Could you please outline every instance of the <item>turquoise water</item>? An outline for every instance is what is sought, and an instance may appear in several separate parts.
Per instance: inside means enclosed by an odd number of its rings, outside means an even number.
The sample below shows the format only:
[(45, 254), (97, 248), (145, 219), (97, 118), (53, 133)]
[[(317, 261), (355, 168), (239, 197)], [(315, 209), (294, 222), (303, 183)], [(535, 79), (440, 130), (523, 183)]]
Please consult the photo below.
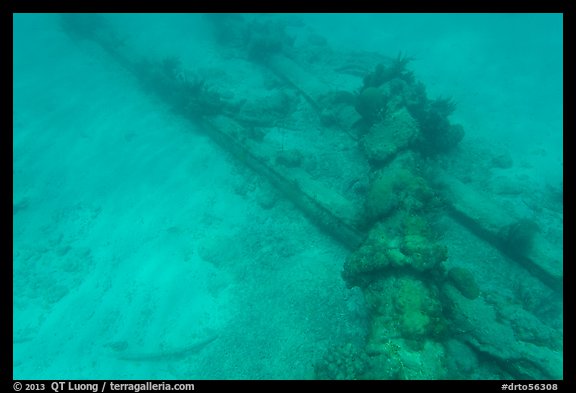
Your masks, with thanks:
[[(14, 16), (13, 135), (13, 375), (15, 379), (302, 379), (322, 378), (437, 379), (562, 379), (562, 291), (547, 278), (561, 276), (563, 219), (562, 92), (562, 15), (554, 14), (245, 15), (228, 20), (196, 15), (103, 15), (106, 24), (90, 27), (90, 19), (64, 20), (57, 14), (18, 14)], [(340, 91), (344, 100), (358, 100), (365, 75), (401, 54), (412, 58), (407, 67), (425, 87), (428, 98), (449, 97), (457, 105), (449, 120), (466, 131), (458, 146), (432, 155), (417, 137), (393, 154), (416, 154), (419, 167), (441, 168), (466, 188), (450, 198), (477, 219), (476, 224), (506, 239), (509, 252), (515, 232), (531, 225), (494, 229), (504, 215), (512, 222), (536, 223), (535, 248), (507, 254), (438, 207), (432, 219), (437, 238), (449, 251), (438, 274), (462, 266), (475, 276), (481, 296), (465, 299), (443, 280), (436, 282), (442, 325), (457, 326), (432, 335), (428, 324), (402, 308), (375, 312), (368, 285), (350, 286), (342, 277), (344, 263), (354, 250), (331, 229), (322, 228), (281, 186), (279, 191), (236, 154), (229, 154), (197, 118), (227, 130), (264, 162), (298, 183), (298, 188), (349, 222), (362, 221), (365, 198), (385, 164), (368, 162), (359, 148), (370, 125), (364, 124), (353, 104), (341, 107), (322, 98), (325, 93)], [(420, 276), (391, 273), (389, 284), (417, 298), (423, 293)], [(387, 317), (405, 330), (385, 330), (376, 341), (374, 320)], [(524, 251), (544, 266), (530, 269), (522, 259)], [(186, 101), (170, 93), (170, 86), (185, 86)], [(375, 217), (382, 226), (397, 225), (393, 217)], [(351, 365), (333, 367), (338, 356)], [(380, 299), (399, 299), (382, 290)], [(230, 126), (223, 118), (232, 118), (242, 127)], [(429, 174), (432, 188), (439, 187), (434, 174)]]

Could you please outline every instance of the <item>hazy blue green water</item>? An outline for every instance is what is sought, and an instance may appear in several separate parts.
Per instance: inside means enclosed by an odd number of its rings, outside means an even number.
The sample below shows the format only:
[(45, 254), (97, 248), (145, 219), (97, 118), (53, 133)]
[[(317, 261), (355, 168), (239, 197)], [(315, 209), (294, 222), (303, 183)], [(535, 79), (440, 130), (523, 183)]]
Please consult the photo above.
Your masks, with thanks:
[[(339, 273), (349, 251), (317, 229), (264, 183), (178, 116), (158, 98), (144, 91), (132, 76), (92, 41), (71, 39), (60, 27), (57, 15), (14, 14), (13, 151), (14, 378), (95, 379), (312, 379), (315, 362), (332, 346), (351, 342), (362, 346), (368, 319), (360, 291), (347, 289)], [(561, 255), (562, 209), (555, 209), (562, 194), (562, 15), (547, 14), (482, 14), (302, 15), (284, 16), (297, 49), (320, 41), (336, 52), (349, 53), (376, 52), (394, 58), (400, 51), (415, 58), (410, 67), (431, 96), (452, 96), (458, 106), (452, 118), (464, 126), (463, 153), (452, 159), (467, 157), (466, 167), (484, 168), (486, 156), (504, 154), (514, 162), (511, 168), (490, 170), (485, 178), (469, 180), (512, 212), (535, 219)], [(111, 24), (127, 39), (121, 53), (163, 58), (175, 54), (218, 87), (227, 88), (233, 103), (266, 99), (279, 88), (270, 73), (218, 45), (206, 19), (199, 15), (110, 15)], [(521, 359), (529, 353), (561, 370), (561, 356), (562, 320), (558, 307), (541, 316), (523, 306), (527, 316), (505, 322), (524, 326), (512, 335), (518, 342), (509, 353)], [(305, 101), (299, 101), (264, 138), (262, 144), (300, 147), (309, 156), (319, 156), (316, 178), (338, 179), (339, 175), (320, 165), (325, 153), (303, 133), (285, 134), (280, 128), (303, 130), (306, 126)], [(448, 350), (463, 357), (449, 366), (464, 378), (502, 378), (498, 364), (492, 370), (464, 349), (453, 345)], [(458, 244), (447, 234), (452, 260), (470, 254), (469, 265), (481, 264), (484, 257), (502, 258), (471, 241)], [(499, 288), (503, 276), (494, 273), (494, 282), (485, 282), (485, 299), (518, 296), (518, 291)], [(350, 90), (350, 78), (323, 81), (335, 90)], [(325, 80), (331, 74), (318, 69), (323, 63), (319, 59), (309, 70)], [(346, 167), (346, 162), (334, 163), (331, 169)], [(298, 94), (286, 88), (288, 98)]]

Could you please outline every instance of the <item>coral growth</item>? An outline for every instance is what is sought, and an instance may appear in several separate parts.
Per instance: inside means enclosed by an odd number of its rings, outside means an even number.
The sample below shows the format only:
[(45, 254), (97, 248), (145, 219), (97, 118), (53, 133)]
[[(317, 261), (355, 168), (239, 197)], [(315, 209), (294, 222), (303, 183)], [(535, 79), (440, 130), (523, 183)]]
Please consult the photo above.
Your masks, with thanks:
[(275, 54), (288, 51), (293, 46), (294, 38), (288, 34), (286, 22), (279, 20), (265, 20), (261, 18), (250, 19), (249, 17), (238, 14), (233, 14), (219, 13), (217, 14), (206, 14), (205, 19), (210, 23), (217, 41), (222, 45), (235, 48), (244, 52), (247, 57), (251, 60), (259, 62), (264, 62)]
[(427, 155), (432, 155), (449, 151), (459, 144), (464, 136), (464, 131), (462, 126), (458, 124), (452, 124), (448, 117), (455, 109), (455, 103), (452, 99), (440, 98), (435, 100), (429, 100), (422, 106), (412, 108), (412, 114), (419, 122), (421, 126), (422, 138), (418, 147), (421, 152)]
[(517, 221), (500, 229), (498, 235), (503, 251), (509, 254), (523, 256), (527, 255), (531, 250), (533, 246), (535, 237), (539, 230), (538, 225), (532, 220), (524, 218)]
[(399, 315), (399, 326), (402, 336), (408, 338), (423, 338), (435, 335), (445, 328), (442, 322), (442, 306), (430, 290), (421, 280), (410, 277), (403, 277), (397, 280), (397, 291), (393, 301), (394, 306)]
[(356, 109), (362, 116), (364, 121), (359, 124), (365, 133), (375, 121), (381, 120), (387, 112), (395, 112), (405, 107), (418, 124), (421, 131), (416, 146), (420, 152), (430, 155), (446, 152), (455, 147), (464, 136), (464, 131), (461, 125), (451, 123), (448, 118), (456, 108), (455, 99), (442, 97), (433, 100), (428, 98), (423, 84), (415, 80), (413, 73), (405, 69), (412, 58), (400, 55), (388, 65), (378, 64), (375, 69), (364, 77), (363, 85), (357, 100)]
[[(431, 278), (443, 271), (442, 262), (447, 259), (447, 247), (434, 241), (434, 234), (423, 220), (420, 224), (400, 225), (402, 229), (401, 234), (394, 234), (381, 225), (376, 225), (370, 233), (368, 238), (360, 248), (347, 257), (342, 274), (348, 286), (359, 286), (363, 287), (383, 276), (402, 271), (412, 272), (416, 274), (427, 272)], [(407, 221), (414, 220), (408, 215), (403, 215), (402, 220)]]
[(429, 285), (416, 276), (409, 274), (403, 274), (380, 278), (368, 286), (365, 291), (366, 302), (372, 314), (372, 320), (366, 350), (371, 356), (388, 352), (391, 339), (396, 339), (400, 338), (415, 348), (419, 348), (426, 340), (443, 334), (447, 328), (442, 306), (438, 298), (437, 290), (434, 285)]
[(351, 344), (347, 344), (333, 348), (326, 352), (322, 359), (317, 362), (314, 367), (315, 374), (315, 378), (321, 380), (353, 380), (362, 379), (362, 375), (367, 371), (369, 364), (369, 359), (365, 352), (361, 349), (356, 347)]
[(415, 142), (419, 135), (419, 125), (404, 107), (399, 110), (388, 114), (379, 122), (373, 125), (361, 141), (363, 150), (369, 161), (376, 164), (381, 164), (388, 161), (392, 158), (400, 151), (407, 148)]
[(386, 99), (382, 91), (375, 87), (368, 87), (361, 92), (356, 99), (355, 108), (358, 113), (368, 122), (372, 122), (382, 117), (385, 111)]
[(395, 209), (400, 209), (412, 212), (421, 212), (427, 209), (433, 202), (435, 195), (433, 191), (428, 185), (424, 178), (414, 173), (409, 169), (395, 167), (377, 172), (370, 185), (365, 202), (365, 212), (367, 221), (372, 222), (388, 216), (393, 213)]
[(364, 77), (364, 89), (372, 87), (379, 87), (385, 83), (393, 79), (398, 78), (410, 81), (413, 79), (413, 74), (405, 68), (414, 59), (406, 56), (401, 53), (399, 53), (397, 57), (390, 62), (388, 66), (381, 64), (376, 65), (375, 70)]

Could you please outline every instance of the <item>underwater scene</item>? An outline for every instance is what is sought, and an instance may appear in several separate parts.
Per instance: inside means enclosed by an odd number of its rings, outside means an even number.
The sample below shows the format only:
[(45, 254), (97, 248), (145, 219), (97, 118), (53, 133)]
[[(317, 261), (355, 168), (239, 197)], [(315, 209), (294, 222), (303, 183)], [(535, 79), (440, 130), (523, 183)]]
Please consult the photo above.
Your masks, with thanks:
[(557, 14), (13, 14), (13, 379), (315, 380), (559, 380), (563, 378), (563, 15)]

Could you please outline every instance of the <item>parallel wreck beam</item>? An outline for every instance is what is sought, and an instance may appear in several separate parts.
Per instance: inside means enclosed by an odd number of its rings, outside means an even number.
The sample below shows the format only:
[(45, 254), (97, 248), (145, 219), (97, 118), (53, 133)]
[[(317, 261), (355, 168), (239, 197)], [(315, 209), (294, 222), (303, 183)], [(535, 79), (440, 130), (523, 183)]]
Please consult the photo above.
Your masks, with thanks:
[[(365, 239), (366, 234), (341, 218), (320, 202), (300, 188), (297, 181), (286, 178), (271, 166), (255, 155), (244, 145), (238, 140), (226, 132), (224, 128), (219, 126), (210, 116), (195, 116), (190, 114), (176, 101), (165, 99), (166, 104), (172, 107), (176, 112), (196, 126), (199, 131), (206, 135), (223, 149), (266, 180), (286, 198), (292, 202), (313, 224), (347, 248), (351, 250), (357, 249)], [(107, 30), (105, 34), (93, 34), (87, 37), (98, 44), (118, 63), (136, 77), (139, 81), (160, 98), (164, 100), (167, 90), (173, 86), (154, 85), (160, 81), (150, 83), (150, 74), (143, 68), (142, 63), (127, 57), (118, 45), (113, 34)], [(226, 120), (236, 123), (231, 117)], [(227, 117), (222, 114), (217, 115), (221, 117)]]

